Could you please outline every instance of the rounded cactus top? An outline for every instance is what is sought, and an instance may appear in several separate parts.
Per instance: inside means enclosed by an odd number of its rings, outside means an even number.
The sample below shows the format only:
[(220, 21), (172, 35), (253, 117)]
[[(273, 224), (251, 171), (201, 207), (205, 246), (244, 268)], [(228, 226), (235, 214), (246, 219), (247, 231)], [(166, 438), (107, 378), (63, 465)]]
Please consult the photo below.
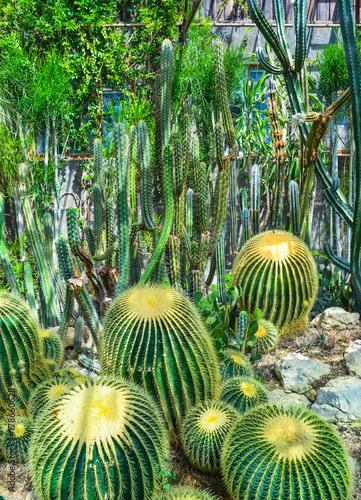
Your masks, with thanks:
[(138, 318), (150, 318), (155, 319), (168, 317), (170, 314), (174, 313), (175, 306), (177, 302), (178, 294), (175, 290), (167, 287), (149, 286), (148, 287), (134, 288), (124, 295), (124, 304), (129, 308), (129, 313)]
[[(222, 455), (222, 467), (228, 489), (235, 498), (250, 498), (240, 493), (244, 491), (261, 491), (267, 496), (271, 487), (278, 491), (291, 491), (296, 483), (302, 485), (302, 498), (348, 499), (350, 494), (351, 476), (348, 457), (340, 439), (331, 426), (309, 410), (300, 407), (287, 409), (282, 407), (266, 405), (252, 409), (237, 421), (226, 438)], [(287, 499), (289, 495), (281, 495), (276, 498)], [(238, 481), (234, 480), (236, 476), (242, 479)], [(274, 480), (270, 481), (271, 476)]]
[(206, 490), (194, 489), (185, 486), (181, 486), (177, 488), (171, 488), (154, 496), (154, 500), (176, 500), (174, 499), (181, 500), (214, 500), (217, 498)]

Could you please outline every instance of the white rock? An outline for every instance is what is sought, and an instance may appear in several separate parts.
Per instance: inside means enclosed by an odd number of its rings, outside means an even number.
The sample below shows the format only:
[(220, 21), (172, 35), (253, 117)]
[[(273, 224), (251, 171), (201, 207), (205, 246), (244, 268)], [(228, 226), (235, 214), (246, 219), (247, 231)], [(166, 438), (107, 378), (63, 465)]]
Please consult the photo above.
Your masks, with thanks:
[(339, 307), (332, 307), (327, 309), (322, 313), (314, 318), (311, 322), (309, 326), (317, 327), (321, 328), (326, 331), (335, 330), (339, 331), (351, 328), (357, 326), (359, 321), (359, 313), (350, 313)]
[(340, 422), (352, 422), (361, 420), (361, 380), (354, 377), (341, 377), (329, 381), (325, 386), (319, 389), (316, 400), (311, 409), (327, 420), (335, 423)]
[(300, 406), (307, 408), (311, 408), (311, 403), (304, 395), (293, 393), (288, 394), (283, 391), (279, 389), (268, 392), (269, 404), (276, 404), (280, 406), (283, 405), (287, 410), (291, 405), (295, 407)]
[(275, 364), (275, 371), (282, 383), (285, 390), (290, 390), (302, 394), (310, 390), (314, 384), (324, 376), (329, 374), (331, 371), (331, 367), (327, 364), (317, 361), (311, 359), (298, 353), (289, 353)]
[(345, 352), (345, 358), (348, 371), (351, 375), (355, 375), (361, 377), (361, 340), (356, 340), (349, 345)]

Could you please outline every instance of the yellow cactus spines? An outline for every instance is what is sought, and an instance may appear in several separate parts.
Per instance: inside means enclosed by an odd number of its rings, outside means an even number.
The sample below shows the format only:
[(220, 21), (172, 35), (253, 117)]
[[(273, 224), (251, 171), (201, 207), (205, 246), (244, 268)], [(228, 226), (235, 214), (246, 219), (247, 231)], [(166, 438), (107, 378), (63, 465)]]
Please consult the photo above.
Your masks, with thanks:
[(116, 299), (110, 307), (105, 317), (100, 349), (100, 358), (102, 373), (131, 379), (142, 386), (159, 402), (169, 428), (173, 431), (177, 431), (185, 414), (198, 403), (215, 397), (219, 383), (219, 374), (217, 356), (214, 345), (199, 316), (195, 307), (181, 292), (165, 286), (153, 285), (136, 287), (126, 291)]
[(347, 500), (351, 497), (352, 477), (348, 456), (340, 439), (331, 426), (309, 410), (300, 407), (287, 409), (267, 405), (252, 409), (239, 419), (226, 437), (221, 457), (221, 467), (227, 490), (233, 499), (246, 500), (264, 499), (281, 500), (308, 500), (312, 499), (333, 500)]
[(1, 441), (1, 451), (5, 461), (14, 462), (17, 464), (24, 463), (27, 461), (28, 448), (33, 429), (33, 423), (29, 418), (23, 417), (16, 417), (14, 423), (7, 421), (7, 427)]
[(153, 496), (153, 500), (216, 500), (217, 497), (205, 490), (195, 489), (189, 487), (183, 486), (175, 488), (171, 488), (167, 490), (157, 494)]
[(253, 346), (259, 353), (264, 353), (274, 348), (277, 343), (279, 339), (279, 333), (277, 329), (274, 324), (269, 321), (262, 319), (258, 321), (258, 329), (256, 333), (255, 332), (256, 341)]
[(268, 395), (267, 391), (263, 385), (255, 379), (250, 377), (233, 377), (233, 378), (226, 380), (221, 387), (220, 399), (235, 408), (238, 412), (243, 413), (256, 406), (267, 403), (268, 399)]
[(235, 376), (246, 376), (253, 377), (254, 374), (253, 369), (248, 357), (240, 351), (236, 349), (228, 349), (225, 353), (225, 359), (221, 362), (221, 366), (224, 379), (231, 378)]
[(181, 443), (186, 456), (197, 469), (207, 472), (213, 472), (218, 470), (220, 457), (221, 447), (227, 434), (239, 415), (237, 411), (231, 406), (219, 401), (211, 401), (199, 404), (188, 413), (187, 413), (181, 427)]
[(318, 287), (318, 276), (315, 262), (309, 250), (303, 241), (290, 233), (281, 231), (268, 231), (255, 236), (246, 243), (236, 258), (232, 270), (232, 286), (241, 285), (243, 294), (240, 299), (240, 307), (251, 314), (256, 308), (262, 309), (263, 319), (271, 321), (280, 332), (284, 332), (301, 330), (306, 326), (309, 314), (316, 296)]
[(157, 471), (163, 460), (168, 458), (169, 451), (168, 434), (159, 409), (151, 397), (141, 388), (127, 380), (108, 378), (89, 378), (53, 403), (47, 406), (35, 423), (35, 428), (29, 449), (29, 471), (38, 500), (76, 500), (113, 499), (146, 500), (150, 498), (158, 486), (160, 477)]
[(42, 353), (50, 365), (56, 369), (59, 367), (63, 359), (63, 354), (64, 350), (62, 341), (60, 337), (57, 332), (50, 330), (41, 330), (40, 335)]
[(46, 378), (49, 374), (49, 370), (45, 361), (41, 354), (40, 328), (29, 307), (24, 301), (9, 293), (1, 291), (0, 296), (0, 408), (7, 409), (10, 400), (16, 399), (21, 406), (25, 406), (32, 388), (40, 381)]
[(73, 387), (81, 382), (74, 377), (68, 374), (67, 371), (59, 371), (53, 375), (50, 379), (44, 381), (38, 385), (33, 391), (28, 403), (28, 410), (30, 414), (34, 419), (37, 418), (48, 403), (53, 403), (65, 394), (70, 391)]

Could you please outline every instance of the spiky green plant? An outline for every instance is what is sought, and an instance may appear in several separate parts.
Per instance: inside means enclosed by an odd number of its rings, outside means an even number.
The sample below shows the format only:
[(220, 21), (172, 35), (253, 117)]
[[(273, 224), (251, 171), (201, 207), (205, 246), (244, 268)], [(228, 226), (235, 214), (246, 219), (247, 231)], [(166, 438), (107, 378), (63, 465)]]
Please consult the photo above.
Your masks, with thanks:
[(258, 321), (258, 329), (255, 334), (256, 340), (255, 344), (253, 346), (258, 352), (263, 353), (268, 351), (275, 347), (279, 339), (279, 333), (277, 329), (274, 324), (266, 320), (262, 319)]
[(163, 285), (139, 286), (128, 290), (112, 303), (105, 317), (100, 349), (100, 360), (103, 374), (129, 378), (142, 385), (159, 402), (169, 427), (174, 430), (178, 429), (185, 413), (196, 404), (207, 399), (212, 399), (216, 394), (219, 377), (216, 352), (212, 341), (202, 323), (195, 307), (180, 291), (164, 286)]
[(219, 401), (209, 401), (198, 405), (187, 413), (181, 427), (181, 432), (180, 437), (182, 446), (186, 456), (197, 469), (207, 472), (213, 472), (218, 470), (220, 457), (221, 448), (226, 435), (238, 417), (238, 412), (231, 406)]
[(243, 500), (269, 499), (276, 500), (308, 500), (312, 499), (337, 500), (348, 500), (352, 494), (352, 479), (348, 455), (340, 439), (332, 427), (311, 411), (299, 407), (286, 410), (275, 405), (267, 406), (258, 407), (248, 412), (239, 419), (226, 437), (221, 458), (222, 473), (228, 490), (232, 498)]
[(65, 500), (105, 498), (138, 500), (149, 499), (157, 487), (159, 480), (157, 469), (169, 453), (168, 437), (161, 414), (152, 398), (134, 384), (128, 381), (109, 378), (89, 379), (46, 407), (37, 421), (29, 449), (29, 467), (32, 483), (39, 500)]
[(237, 376), (227, 380), (223, 384), (221, 388), (220, 399), (226, 403), (232, 406), (241, 413), (243, 413), (256, 406), (264, 404), (268, 401), (268, 393), (264, 386), (254, 378), (250, 377), (241, 377)]
[(252, 366), (247, 356), (237, 349), (229, 349), (225, 351), (225, 358), (221, 364), (223, 376), (224, 380), (230, 378), (237, 376), (246, 376), (251, 377), (254, 375)]
[(78, 353), (80, 353), (82, 349), (83, 334), (84, 326), (84, 318), (81, 316), (79, 316), (76, 321), (75, 325), (74, 346), (74, 350)]
[(28, 448), (33, 429), (33, 423), (29, 418), (23, 417), (17, 417), (14, 423), (8, 422), (8, 426), (3, 435), (1, 442), (1, 451), (5, 460), (5, 461), (18, 464), (25, 463), (27, 460)]
[(27, 305), (24, 301), (9, 293), (1, 291), (0, 298), (0, 407), (7, 408), (10, 398), (15, 397), (21, 405), (25, 406), (32, 388), (40, 381), (49, 376), (49, 370), (41, 353), (40, 327)]
[(315, 262), (305, 243), (295, 236), (283, 231), (267, 231), (252, 238), (242, 249), (235, 260), (232, 271), (232, 286), (241, 286), (243, 293), (240, 300), (240, 307), (250, 313), (258, 308), (263, 312), (263, 319), (271, 321), (281, 332), (302, 329), (306, 326), (311, 308), (316, 296), (318, 287), (318, 276)]
[[(41, 412), (49, 402), (52, 403), (67, 393), (76, 385), (81, 383), (81, 380), (76, 378), (75, 376), (68, 372), (59, 370), (50, 379), (46, 380), (39, 384), (37, 386), (33, 391), (29, 400), (28, 406), (28, 410), (30, 414), (34, 419), (38, 417)], [(86, 377), (83, 377), (83, 381)]]
[(60, 337), (57, 332), (50, 330), (41, 330), (40, 334), (41, 348), (43, 355), (48, 361), (52, 359), (57, 369), (59, 367), (63, 359), (63, 354), (64, 350), (62, 341)]
[(194, 489), (185, 486), (181, 486), (176, 488), (171, 488), (155, 495), (153, 497), (154, 500), (214, 500), (217, 498), (206, 490)]

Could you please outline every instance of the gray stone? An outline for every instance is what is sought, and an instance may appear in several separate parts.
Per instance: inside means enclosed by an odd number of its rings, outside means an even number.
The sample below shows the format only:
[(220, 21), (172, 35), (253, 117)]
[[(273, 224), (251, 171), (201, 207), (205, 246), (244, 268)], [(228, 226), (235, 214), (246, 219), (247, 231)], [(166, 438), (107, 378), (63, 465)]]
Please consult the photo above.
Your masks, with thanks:
[(287, 410), (291, 405), (295, 407), (300, 406), (307, 408), (310, 408), (311, 404), (309, 400), (303, 395), (295, 393), (288, 394), (283, 391), (279, 389), (275, 389), (277, 390), (270, 391), (268, 395), (270, 405), (271, 404), (276, 404), (280, 406), (283, 405)]
[(359, 319), (359, 313), (350, 313), (339, 307), (332, 307), (327, 309), (322, 313), (314, 318), (311, 322), (309, 326), (313, 327), (317, 327), (327, 331), (335, 330), (340, 331), (347, 329), (352, 328), (358, 325)]
[(66, 335), (64, 341), (64, 347), (66, 348), (75, 346), (74, 345), (75, 327), (68, 327)]
[(345, 358), (348, 371), (351, 375), (355, 375), (361, 377), (361, 340), (356, 340), (349, 345), (345, 352)]
[(311, 409), (322, 417), (331, 422), (353, 422), (361, 420), (361, 380), (354, 377), (341, 377), (329, 381), (325, 386), (319, 389), (316, 400)]
[(282, 383), (285, 390), (290, 390), (302, 394), (310, 390), (314, 384), (324, 376), (329, 374), (331, 371), (331, 367), (327, 364), (317, 361), (311, 359), (298, 353), (289, 353), (275, 364), (275, 371)]

